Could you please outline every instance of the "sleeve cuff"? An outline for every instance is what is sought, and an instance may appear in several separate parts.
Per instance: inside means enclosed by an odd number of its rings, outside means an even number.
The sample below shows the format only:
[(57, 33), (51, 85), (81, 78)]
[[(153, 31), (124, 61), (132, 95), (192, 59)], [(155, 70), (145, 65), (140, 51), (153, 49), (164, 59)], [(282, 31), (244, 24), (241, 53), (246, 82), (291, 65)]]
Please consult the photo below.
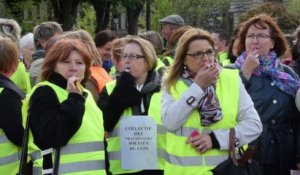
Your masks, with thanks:
[(68, 98), (71, 98), (75, 99), (84, 103), (85, 101), (85, 96), (88, 94), (81, 94), (83, 95), (76, 93), (69, 93)]
[(212, 148), (217, 149), (221, 148), (220, 147), (219, 143), (216, 138), (213, 132), (212, 131), (209, 135), (211, 139), (212, 143)]

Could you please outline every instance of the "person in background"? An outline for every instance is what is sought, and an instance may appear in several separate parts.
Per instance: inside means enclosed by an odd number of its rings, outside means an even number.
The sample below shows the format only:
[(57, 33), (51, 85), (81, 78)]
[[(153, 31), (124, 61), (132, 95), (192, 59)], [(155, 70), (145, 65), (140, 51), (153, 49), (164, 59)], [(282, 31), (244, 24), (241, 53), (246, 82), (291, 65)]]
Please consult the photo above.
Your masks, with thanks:
[(225, 32), (220, 31), (216, 31), (212, 33), (212, 37), (213, 37), (215, 44), (217, 50), (216, 50), (218, 57), (218, 59), (220, 63), (222, 66), (226, 66), (226, 65), (230, 64), (230, 60), (228, 58), (228, 53), (227, 49), (228, 49), (227, 43), (228, 45), (228, 40)]
[(89, 78), (90, 72), (89, 68), (93, 59), (91, 54), (81, 41), (73, 39), (60, 39), (53, 44), (46, 56), (42, 67), (41, 78), (41, 82), (34, 86), (33, 89), (24, 102), (23, 111), (29, 111), (22, 117), (30, 117), (30, 129), (33, 139), (29, 141), (29, 145), (36, 145), (43, 153), (43, 160), (35, 160), (33, 164), (39, 164), (38, 168), (43, 168), (43, 174), (66, 174), (79, 173), (88, 175), (92, 175), (96, 174), (105, 175), (104, 133), (102, 113), (96, 104), (90, 92), (83, 87)]
[(252, 99), (263, 124), (263, 130), (262, 135), (251, 144), (256, 144), (258, 149), (254, 158), (262, 165), (264, 175), (289, 175), (291, 169), (300, 169), (300, 137), (299, 133), (300, 129), (300, 114), (295, 105), (295, 97), (296, 93), (299, 88), (299, 79), (295, 72), (289, 67), (280, 62), (280, 57), (285, 53), (288, 48), (287, 42), (282, 32), (274, 19), (267, 15), (263, 14), (251, 18), (244, 23), (238, 34), (237, 52), (239, 55), (236, 61), (232, 66), (240, 70), (240, 75), (247, 91)]
[(158, 55), (158, 56), (162, 54), (163, 44), (163, 40), (161, 36), (158, 32), (154, 31), (148, 31), (140, 33), (139, 32), (138, 36), (144, 39), (149, 41), (151, 43), (155, 50), (157, 55)]
[(286, 52), (281, 56), (281, 59), (282, 57), (281, 62), (286, 65), (290, 65), (291, 63), (294, 59), (292, 56), (292, 49), (294, 45), (293, 40), (294, 42), (294, 38), (293, 35), (289, 34), (286, 34), (284, 35), (286, 39), (288, 44), (288, 48)]
[(293, 68), (293, 69), (297, 74), (300, 78), (300, 27), (298, 27), (295, 31), (295, 35), (294, 33), (295, 38), (293, 43), (294, 45), (291, 51), (292, 56), (293, 60), (289, 65), (289, 66)]
[[(101, 93), (98, 104), (103, 112), (104, 118), (104, 127), (108, 134), (107, 142), (108, 146), (107, 148), (110, 166), (110, 172), (115, 175), (116, 174), (145, 175), (162, 175), (164, 166), (164, 156), (159, 153), (164, 153), (165, 141), (165, 137), (161, 123), (160, 109), (161, 87), (161, 77), (155, 69), (157, 62), (156, 54), (154, 49), (150, 42), (141, 38), (128, 36), (121, 58), (122, 66), (122, 71), (117, 79), (107, 84)], [(120, 133), (118, 131), (120, 127), (120, 120), (126, 117), (138, 117), (141, 115), (146, 116), (150, 116), (157, 124), (158, 129), (157, 142), (158, 155), (152, 155), (154, 156), (158, 156), (158, 169), (152, 170), (130, 170), (122, 168), (121, 154)], [(128, 161), (130, 161), (131, 157), (127, 157)]]
[(161, 74), (159, 75), (163, 76), (167, 68), (163, 62), (162, 62), (160, 58), (160, 54), (162, 51), (163, 45), (163, 41), (159, 33), (154, 31), (146, 31), (148, 32), (139, 33), (139, 35), (138, 36), (150, 42), (154, 48), (157, 54), (157, 59), (158, 57), (157, 63), (157, 65), (156, 70)]
[(162, 109), (162, 122), (168, 131), (166, 135), (166, 149), (169, 161), (166, 161), (164, 171), (165, 175), (212, 175), (211, 170), (217, 165), (228, 158), (229, 132), (230, 128), (234, 128), (236, 135), (236, 146), (240, 147), (256, 139), (262, 133), (262, 125), (256, 110), (250, 97), (246, 91), (240, 78), (238, 70), (233, 70), (222, 68), (217, 61), (213, 39), (210, 33), (204, 30), (195, 28), (191, 28), (182, 35), (178, 42), (174, 62), (163, 84)]
[(96, 34), (95, 38), (94, 39), (95, 44), (98, 51), (101, 59), (102, 59), (102, 67), (106, 70), (109, 75), (113, 74), (115, 73), (110, 71), (112, 71), (113, 64), (111, 59), (112, 45), (113, 40), (116, 39), (116, 36), (113, 31), (109, 30), (103, 30)]
[(29, 71), (32, 61), (32, 56), (35, 50), (34, 41), (33, 33), (29, 33), (25, 35), (20, 39), (20, 52), (23, 58), (23, 61), (27, 71)]
[(175, 30), (185, 25), (184, 19), (180, 16), (175, 14), (171, 15), (170, 15), (160, 20), (160, 22), (162, 26), (161, 31), (163, 36), (166, 41), (165, 45), (167, 45), (170, 41), (170, 39)]
[[(17, 46), (18, 47), (20, 43), (21, 29), (19, 25), (16, 21), (12, 19), (8, 19), (0, 18), (0, 36), (1, 36), (5, 38), (9, 38), (13, 41), (14, 41)], [(26, 73), (26, 69), (22, 59), (21, 60), (21, 56), (19, 56), (19, 62), (17, 69), (10, 78), (23, 92), (28, 93), (30, 90), (31, 89), (29, 76), (27, 72)]]
[(22, 100), (26, 95), (18, 88), (14, 82), (9, 79), (16, 70), (18, 66), (19, 62), (19, 52), (16, 44), (11, 40), (0, 36), (0, 110), (1, 112), (0, 119), (0, 170), (1, 174), (17, 174), (19, 169), (20, 159), (18, 155), (21, 150), (22, 142), (24, 131), (22, 124), (22, 115), (21, 110), (22, 104)]
[(56, 35), (60, 35), (64, 32), (62, 28), (57, 22), (49, 21), (48, 22), (44, 22), (34, 27), (33, 31), (34, 37), (34, 41), (35, 49), (36, 49), (32, 56), (32, 63), (29, 71), (30, 77), (30, 82), (32, 86), (39, 82), (39, 78), (41, 73), (41, 66), (42, 66), (45, 55), (45, 50), (48, 40), (52, 37)]
[(175, 31), (171, 36), (170, 40), (167, 46), (166, 50), (163, 54), (163, 57), (161, 59), (164, 64), (169, 67), (171, 66), (174, 60), (175, 51), (177, 46), (177, 43), (179, 39), (188, 29), (193, 28), (190, 26), (183, 26), (179, 28), (175, 30)]
[(86, 82), (86, 87), (92, 94), (96, 103), (99, 99), (99, 95), (106, 83), (107, 83), (112, 80), (111, 78), (102, 66), (102, 61), (97, 50), (94, 42), (92, 38), (88, 32), (84, 30), (77, 30), (79, 31), (67, 32), (60, 37), (63, 38), (78, 39), (83, 43), (84, 43), (88, 50), (92, 55), (93, 59), (92, 62), (92, 66), (90, 67), (91, 75), (87, 83)]
[(230, 61), (230, 63), (235, 63), (236, 59), (238, 55), (236, 49), (238, 41), (237, 40), (238, 36), (237, 38), (238, 33), (241, 28), (243, 24), (244, 23), (240, 23), (235, 29), (231, 38), (231, 40), (229, 44), (228, 51), (228, 58)]
[(121, 57), (124, 47), (124, 46), (126, 43), (127, 37), (121, 37), (123, 38), (118, 38), (113, 41), (112, 46), (112, 58), (111, 58), (113, 65), (114, 65), (112, 69), (111, 74), (112, 79), (116, 79), (120, 74), (123, 70), (122, 69), (122, 64)]

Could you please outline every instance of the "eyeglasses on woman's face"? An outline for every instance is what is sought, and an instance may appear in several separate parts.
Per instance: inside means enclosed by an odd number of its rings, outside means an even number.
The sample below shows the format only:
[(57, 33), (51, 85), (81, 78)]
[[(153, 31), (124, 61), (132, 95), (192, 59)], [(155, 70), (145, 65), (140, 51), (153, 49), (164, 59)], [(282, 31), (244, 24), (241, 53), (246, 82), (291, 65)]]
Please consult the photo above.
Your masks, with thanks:
[(248, 33), (247, 35), (246, 33), (246, 38), (249, 39), (254, 40), (255, 38), (259, 40), (263, 40), (266, 39), (271, 38), (271, 36), (267, 34), (261, 33), (256, 34), (252, 33)]
[(144, 55), (132, 54), (125, 54), (127, 53), (123, 54), (122, 53), (121, 57), (124, 61), (127, 57), (129, 60), (136, 60), (142, 58), (144, 58)]
[(209, 49), (205, 51), (195, 51), (191, 53), (187, 53), (186, 55), (190, 56), (196, 59), (202, 59), (204, 57), (205, 53), (209, 58), (214, 57), (215, 53), (216, 52), (212, 49)]

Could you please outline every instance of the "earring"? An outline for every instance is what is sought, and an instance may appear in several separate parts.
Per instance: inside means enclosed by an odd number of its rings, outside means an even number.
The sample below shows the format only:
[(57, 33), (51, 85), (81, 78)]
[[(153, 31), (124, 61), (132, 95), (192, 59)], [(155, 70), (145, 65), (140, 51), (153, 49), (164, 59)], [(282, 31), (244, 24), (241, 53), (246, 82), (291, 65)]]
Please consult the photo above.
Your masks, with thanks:
[(187, 66), (185, 64), (183, 67), (184, 70), (187, 70)]

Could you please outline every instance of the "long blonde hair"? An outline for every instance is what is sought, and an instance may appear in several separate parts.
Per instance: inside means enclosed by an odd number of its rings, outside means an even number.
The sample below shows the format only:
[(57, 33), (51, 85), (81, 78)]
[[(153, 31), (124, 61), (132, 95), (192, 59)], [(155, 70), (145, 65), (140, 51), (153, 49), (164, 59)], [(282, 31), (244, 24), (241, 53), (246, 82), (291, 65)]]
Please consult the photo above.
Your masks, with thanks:
[(164, 83), (168, 91), (170, 91), (171, 87), (171, 86), (175, 85), (176, 82), (180, 77), (183, 71), (184, 67), (184, 62), (189, 46), (192, 41), (200, 39), (205, 40), (207, 40), (211, 45), (214, 49), (214, 42), (209, 32), (205, 30), (196, 28), (192, 28), (188, 30), (187, 30), (180, 38), (177, 44), (174, 60), (174, 62), (170, 69), (169, 73), (168, 73)]

